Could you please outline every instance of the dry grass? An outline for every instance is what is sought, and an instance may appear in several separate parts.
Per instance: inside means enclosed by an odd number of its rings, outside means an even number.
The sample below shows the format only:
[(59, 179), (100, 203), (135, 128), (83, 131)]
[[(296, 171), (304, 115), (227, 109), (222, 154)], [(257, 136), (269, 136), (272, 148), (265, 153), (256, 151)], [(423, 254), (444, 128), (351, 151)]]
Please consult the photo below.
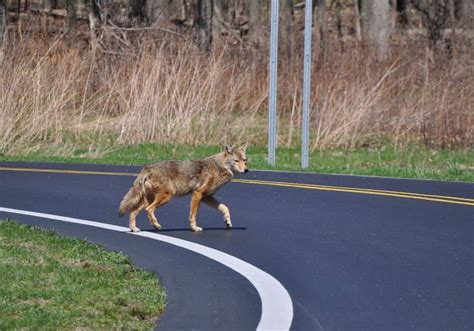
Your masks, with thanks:
[[(78, 142), (93, 144), (131, 144), (148, 141), (164, 144), (221, 144), (231, 141), (246, 141), (262, 145), (266, 144), (267, 75), (265, 62), (259, 65), (249, 60), (239, 60), (231, 57), (225, 48), (208, 57), (200, 55), (192, 48), (181, 43), (179, 47), (167, 45), (151, 50), (146, 44), (135, 54), (95, 58), (64, 47), (59, 41), (48, 48), (35, 45), (19, 45), (5, 57), (0, 68), (0, 152), (7, 154), (18, 153), (47, 144), (63, 146), (64, 150)], [(461, 59), (441, 65), (428, 65), (424, 58), (417, 58), (407, 54), (394, 55), (392, 63), (377, 63), (360, 49), (355, 48), (343, 52), (334, 52), (319, 72), (313, 72), (312, 116), (311, 123), (313, 149), (342, 146), (353, 148), (371, 144), (383, 137), (402, 145), (414, 141), (443, 147), (468, 146), (473, 143), (474, 70), (472, 64)], [(299, 144), (302, 75), (300, 65), (286, 65), (280, 70), (279, 97), (279, 145), (293, 146)]]
[(374, 140), (381, 137), (387, 137), (395, 141), (398, 146), (415, 141), (431, 146), (450, 147), (468, 146), (473, 143), (472, 131), (474, 122), (474, 67), (466, 64), (447, 64), (447, 67), (437, 67), (427, 68), (426, 63), (415, 61), (403, 54), (394, 58), (393, 62), (386, 64), (379, 64), (369, 58), (365, 59), (359, 52), (335, 59), (331, 67), (327, 68), (320, 73), (316, 92), (313, 96), (313, 126), (316, 130), (313, 144), (313, 148), (328, 146), (343, 146), (354, 148), (363, 145), (371, 145)]

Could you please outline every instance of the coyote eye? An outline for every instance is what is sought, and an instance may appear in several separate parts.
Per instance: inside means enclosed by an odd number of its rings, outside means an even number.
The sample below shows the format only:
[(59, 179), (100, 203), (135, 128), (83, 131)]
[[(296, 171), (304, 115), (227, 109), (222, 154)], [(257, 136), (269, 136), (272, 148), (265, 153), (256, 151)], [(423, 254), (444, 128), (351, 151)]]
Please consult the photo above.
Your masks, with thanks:
[(234, 159), (235, 162), (239, 162), (239, 160), (238, 159)]

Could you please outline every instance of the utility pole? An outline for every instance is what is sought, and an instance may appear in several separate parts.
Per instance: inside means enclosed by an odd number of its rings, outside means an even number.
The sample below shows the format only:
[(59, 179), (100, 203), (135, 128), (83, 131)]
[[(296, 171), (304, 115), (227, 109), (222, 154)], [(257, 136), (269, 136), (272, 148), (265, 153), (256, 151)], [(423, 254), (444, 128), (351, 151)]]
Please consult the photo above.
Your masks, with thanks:
[(309, 118), (311, 99), (311, 72), (312, 50), (311, 46), (312, 32), (312, 0), (306, 0), (305, 5), (305, 20), (304, 43), (304, 66), (303, 89), (303, 105), (302, 128), (302, 139), (301, 162), (301, 167), (304, 169), (308, 168), (309, 160)]
[(274, 168), (276, 161), (276, 127), (277, 123), (276, 118), (277, 94), (277, 80), (278, 58), (278, 27), (279, 5), (279, 0), (272, 0), (271, 5), (271, 35), (270, 46), (269, 91), (268, 138), (268, 164)]

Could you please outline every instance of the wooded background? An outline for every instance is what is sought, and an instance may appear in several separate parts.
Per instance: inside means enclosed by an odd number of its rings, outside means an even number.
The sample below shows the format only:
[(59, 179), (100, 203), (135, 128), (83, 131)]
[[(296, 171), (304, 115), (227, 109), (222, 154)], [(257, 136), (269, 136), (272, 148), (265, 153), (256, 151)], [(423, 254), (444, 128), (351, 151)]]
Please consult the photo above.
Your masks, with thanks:
[[(71, 31), (80, 33), (76, 47), (109, 49), (113, 46), (104, 41), (115, 38), (114, 45), (118, 48), (131, 45), (133, 39), (140, 37), (145, 33), (152, 34), (166, 33), (193, 40), (201, 52), (210, 52), (215, 45), (226, 44), (257, 51), (259, 57), (265, 57), (261, 52), (268, 46), (269, 14), (270, 1), (253, 0), (44, 0), (0, 0), (0, 41), (5, 44), (7, 38), (19, 38), (29, 33), (41, 33), (44, 38), (54, 38), (55, 34)], [(385, 61), (391, 57), (391, 44), (408, 40), (425, 41), (431, 49), (451, 52), (456, 38), (460, 33), (462, 42), (472, 42), (472, 30), (474, 26), (474, 1), (468, 0), (313, 0), (316, 60), (320, 60), (330, 52), (331, 42), (337, 41), (342, 46), (355, 43), (372, 48), (377, 59)], [(301, 46), (304, 1), (280, 0), (280, 55), (290, 61)]]
[[(0, 151), (10, 152), (38, 144), (62, 144), (82, 139), (88, 141), (106, 139), (123, 143), (154, 142), (180, 144), (219, 144), (231, 141), (247, 141), (265, 146), (268, 85), (269, 23), (270, 1), (246, 0), (0, 0), (0, 117)], [(371, 146), (383, 140), (400, 145), (414, 142), (444, 147), (472, 146), (474, 121), (474, 0), (313, 0), (313, 86), (311, 94), (311, 148)], [(278, 145), (295, 146), (299, 143), (303, 53), (304, 1), (280, 0), (278, 111)], [(40, 123), (33, 128), (27, 124), (33, 121)]]

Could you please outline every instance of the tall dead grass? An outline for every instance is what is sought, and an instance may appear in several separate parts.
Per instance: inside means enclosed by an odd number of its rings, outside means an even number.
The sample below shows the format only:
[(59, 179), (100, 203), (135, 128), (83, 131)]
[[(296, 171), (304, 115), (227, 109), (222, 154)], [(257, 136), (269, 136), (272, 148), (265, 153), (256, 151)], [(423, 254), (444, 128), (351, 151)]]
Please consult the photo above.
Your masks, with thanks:
[(313, 95), (313, 106), (312, 119), (314, 130), (313, 148), (329, 146), (343, 146), (353, 148), (363, 145), (371, 145), (381, 138), (388, 139), (400, 146), (412, 142), (441, 147), (456, 147), (469, 146), (473, 144), (474, 104), (474, 67), (467, 62), (461, 63), (445, 63), (444, 67), (438, 66), (428, 67), (424, 61), (401, 54), (390, 63), (380, 64), (356, 50), (353, 54), (346, 54), (335, 58), (331, 65), (318, 74), (315, 93)]
[[(192, 47), (182, 45), (178, 47), (142, 48), (138, 53), (124, 56), (95, 58), (55, 45), (48, 49), (30, 45), (19, 46), (5, 57), (0, 67), (0, 152), (15, 153), (47, 144), (62, 146), (77, 143), (128, 143), (153, 142), (164, 144), (220, 144), (246, 141), (262, 145), (266, 143), (267, 75), (265, 62), (257, 67), (252, 61), (231, 59), (224, 48), (210, 57), (201, 56)], [(363, 145), (370, 145), (382, 138), (391, 140), (401, 145), (414, 141), (443, 147), (468, 146), (473, 143), (474, 70), (471, 63), (461, 61), (444, 66), (428, 67), (425, 61), (405, 55), (396, 56), (391, 64), (383, 64), (373, 61), (360, 50), (355, 50), (334, 54), (321, 71), (313, 73), (313, 85), (311, 119), (312, 149), (342, 146), (354, 148)], [(302, 73), (299, 64), (281, 66), (279, 89), (279, 146), (299, 144)]]

